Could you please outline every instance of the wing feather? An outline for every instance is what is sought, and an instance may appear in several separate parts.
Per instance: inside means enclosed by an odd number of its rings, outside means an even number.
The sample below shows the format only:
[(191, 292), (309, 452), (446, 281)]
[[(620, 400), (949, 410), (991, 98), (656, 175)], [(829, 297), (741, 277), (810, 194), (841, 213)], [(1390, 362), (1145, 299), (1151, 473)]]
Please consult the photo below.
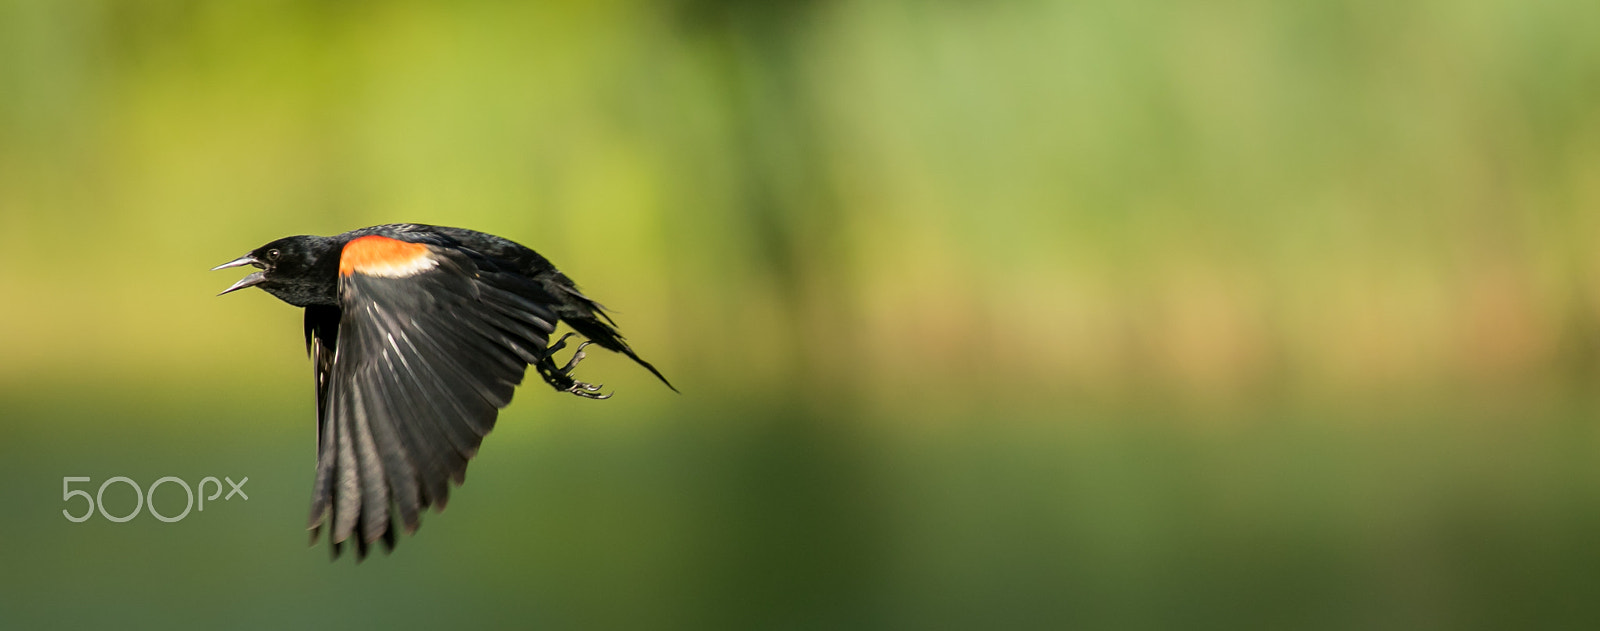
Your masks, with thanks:
[(348, 389), (339, 388), (337, 382), (334, 387), (335, 395), (333, 421), (336, 427), (333, 446), (337, 451), (336, 459), (338, 477), (334, 492), (334, 530), (332, 534), (333, 541), (337, 543), (345, 541), (354, 529), (356, 520), (360, 513), (360, 478), (356, 463), (354, 433), (352, 429), (354, 412)]
[[(403, 524), (409, 533), (418, 527), (422, 501), (419, 490), (417, 468), (411, 463), (410, 450), (399, 437), (399, 428), (383, 422), (370, 422), (369, 428), (373, 436), (376, 448), (383, 458), (383, 468), (389, 487), (389, 496), (393, 499)], [(394, 416), (389, 407), (389, 403), (381, 398), (374, 398), (369, 401), (372, 418), (385, 418)]]

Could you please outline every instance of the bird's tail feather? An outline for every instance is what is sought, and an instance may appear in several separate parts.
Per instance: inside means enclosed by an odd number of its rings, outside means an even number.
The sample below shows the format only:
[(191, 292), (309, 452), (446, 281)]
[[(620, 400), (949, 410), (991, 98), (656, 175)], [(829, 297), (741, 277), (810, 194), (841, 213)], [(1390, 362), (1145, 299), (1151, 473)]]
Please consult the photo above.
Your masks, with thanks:
[(649, 371), (674, 392), (679, 392), (662, 373), (632, 350), (621, 335), (614, 327), (614, 323), (604, 311), (602, 306), (573, 289), (568, 289), (568, 293), (575, 299), (568, 305), (569, 309), (560, 317), (576, 332), (603, 348), (624, 354)]

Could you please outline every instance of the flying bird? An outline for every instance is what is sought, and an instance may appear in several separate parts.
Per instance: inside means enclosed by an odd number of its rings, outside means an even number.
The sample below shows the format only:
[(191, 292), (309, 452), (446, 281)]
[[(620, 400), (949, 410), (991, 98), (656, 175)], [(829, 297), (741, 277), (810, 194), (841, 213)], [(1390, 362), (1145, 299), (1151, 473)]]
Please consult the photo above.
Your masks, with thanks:
[[(249, 266), (259, 268), (218, 295), (255, 286), (304, 311), (307, 349), (314, 367), (317, 415), (317, 462), (308, 528), (314, 545), (325, 528), (335, 557), (352, 537), (358, 561), (376, 541), (392, 551), (398, 527), (413, 534), (425, 509), (444, 510), (451, 486), (463, 483), (466, 467), (530, 365), (556, 390), (592, 399), (607, 399), (600, 386), (576, 380), (572, 373), (591, 344), (628, 356), (676, 391), (663, 375), (631, 349), (602, 308), (540, 254), (509, 239), (465, 229), (413, 224), (390, 224), (359, 229), (335, 236), (293, 236), (275, 240), (212, 270)], [(553, 359), (573, 333), (549, 343), (558, 321), (586, 339), (562, 366)]]

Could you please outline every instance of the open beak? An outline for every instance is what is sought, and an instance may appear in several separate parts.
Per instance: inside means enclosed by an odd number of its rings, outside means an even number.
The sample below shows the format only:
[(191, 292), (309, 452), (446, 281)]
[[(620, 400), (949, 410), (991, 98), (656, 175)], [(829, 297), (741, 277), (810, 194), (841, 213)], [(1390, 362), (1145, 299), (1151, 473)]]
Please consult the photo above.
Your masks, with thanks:
[[(248, 275), (217, 295), (219, 296), (256, 285), (265, 280), (264, 272), (258, 271)], [(251, 255), (247, 255), (213, 268), (212, 271), (249, 265), (264, 268), (265, 264)]]

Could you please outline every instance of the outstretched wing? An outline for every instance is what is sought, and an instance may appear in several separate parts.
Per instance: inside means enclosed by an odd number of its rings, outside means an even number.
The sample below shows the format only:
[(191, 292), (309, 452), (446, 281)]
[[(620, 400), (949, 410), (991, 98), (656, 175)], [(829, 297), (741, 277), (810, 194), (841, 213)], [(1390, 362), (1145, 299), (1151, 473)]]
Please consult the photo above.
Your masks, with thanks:
[(379, 538), (392, 548), (396, 520), (410, 533), (418, 527), (420, 513), (431, 506), (444, 509), (452, 481), (461, 484), (469, 461), (522, 380), (527, 365), (541, 360), (556, 319), (548, 306), (535, 299), (539, 291), (517, 275), (501, 273), (491, 261), (464, 250), (373, 235), (354, 239), (343, 248), (340, 261), (340, 307), (307, 308), (307, 333), (318, 385), (318, 457), (309, 525), (314, 540), (326, 526), (336, 555), (342, 542), (354, 535), (359, 556)]

